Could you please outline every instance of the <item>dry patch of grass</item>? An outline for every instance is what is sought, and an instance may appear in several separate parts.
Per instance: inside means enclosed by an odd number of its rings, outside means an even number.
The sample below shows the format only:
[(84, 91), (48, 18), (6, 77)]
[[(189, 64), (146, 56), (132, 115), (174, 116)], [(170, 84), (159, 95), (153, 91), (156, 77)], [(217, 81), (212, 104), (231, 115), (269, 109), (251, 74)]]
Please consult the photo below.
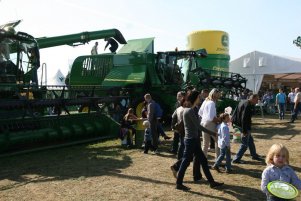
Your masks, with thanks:
[[(161, 154), (157, 155), (151, 154), (145, 154), (139, 149), (123, 149), (118, 140), (114, 140), (94, 144), (77, 146), (10, 157), (0, 158), (0, 200), (73, 200), (171, 200), (265, 200), (265, 196), (260, 190), (261, 174), (266, 165), (250, 159), (249, 152), (242, 158), (247, 164), (234, 165), (235, 173), (231, 174), (211, 172), (216, 180), (226, 182), (221, 189), (211, 189), (205, 180), (199, 184), (193, 184), (192, 179), (192, 165), (188, 169), (183, 182), (191, 188), (191, 192), (183, 192), (175, 189), (175, 181), (169, 168), (171, 164), (175, 162), (175, 156), (168, 152), (171, 141), (162, 141)], [(301, 146), (300, 124), (298, 119), (295, 124), (285, 123), (273, 117), (266, 118), (265, 122), (259, 117), (254, 119), (253, 134), (255, 140), (257, 151), (260, 155), (265, 155), (272, 144), (282, 142), (289, 148), (291, 156), (291, 164), (301, 178)], [(238, 149), (240, 144), (232, 144), (233, 155)], [(214, 156), (210, 152), (209, 163), (213, 164)], [(173, 134), (169, 132), (170, 137)]]

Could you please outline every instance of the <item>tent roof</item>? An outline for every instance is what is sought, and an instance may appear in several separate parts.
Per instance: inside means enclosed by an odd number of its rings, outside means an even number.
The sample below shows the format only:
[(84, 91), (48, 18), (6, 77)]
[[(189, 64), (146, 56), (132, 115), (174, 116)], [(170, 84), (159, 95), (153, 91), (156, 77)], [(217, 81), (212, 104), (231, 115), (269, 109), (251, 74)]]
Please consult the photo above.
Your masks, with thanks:
[[(240, 67), (242, 72), (249, 73), (247, 74), (253, 73), (254, 75), (254, 69), (256, 74), (280, 74), (297, 73), (301, 73), (301, 58), (295, 58), (283, 56), (280, 56), (262, 52), (257, 51), (253, 51), (238, 58), (230, 62), (230, 72), (232, 67), (235, 70)], [(249, 69), (253, 69), (251, 73)]]
[(65, 85), (65, 77), (61, 71), (60, 70), (59, 68), (58, 70), (54, 76), (48, 80), (48, 84), (51, 85)]
[(275, 81), (280, 83), (285, 82), (298, 82), (301, 78), (301, 58), (295, 58), (275, 55), (267, 53), (257, 51), (253, 51), (238, 58), (230, 62), (230, 69), (229, 67), (230, 72), (240, 73), (240, 74), (248, 79), (247, 88), (248, 88), (256, 92), (259, 90), (264, 75), (271, 75), (267, 77), (269, 81)]

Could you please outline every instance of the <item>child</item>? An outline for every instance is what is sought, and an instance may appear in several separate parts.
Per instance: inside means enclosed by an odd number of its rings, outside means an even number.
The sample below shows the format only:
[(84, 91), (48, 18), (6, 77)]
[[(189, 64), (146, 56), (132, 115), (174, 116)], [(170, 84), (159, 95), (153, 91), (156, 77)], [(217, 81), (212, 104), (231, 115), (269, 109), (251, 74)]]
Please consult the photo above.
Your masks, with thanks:
[(229, 173), (232, 171), (231, 168), (231, 161), (230, 142), (230, 134), (228, 124), (230, 121), (230, 115), (227, 113), (222, 113), (219, 118), (221, 123), (218, 126), (218, 146), (220, 149), (220, 154), (212, 168), (220, 172), (219, 167), (221, 163), (225, 156), (226, 156), (226, 172)]
[(145, 145), (144, 148), (144, 153), (147, 154), (149, 149), (151, 148), (152, 150), (152, 138), (150, 126), (150, 122), (146, 120), (147, 121), (143, 121), (143, 126), (145, 127), (144, 140)]
[(282, 144), (274, 144), (269, 150), (269, 151), (266, 157), (266, 162), (267, 166), (263, 172), (262, 175), (261, 188), (264, 193), (266, 193), (267, 199), (268, 201), (272, 201), (281, 200), (281, 199), (273, 196), (268, 192), (267, 187), (268, 183), (272, 181), (278, 180), (289, 183), (293, 185), (298, 189), (300, 190), (301, 188), (301, 181), (297, 176), (293, 169), (287, 165), (289, 165), (289, 153), (287, 148)]
[(123, 132), (127, 135), (126, 136), (122, 136), (122, 138), (127, 137), (127, 145), (129, 148), (132, 147), (133, 134), (134, 136), (136, 133), (136, 129), (132, 126), (137, 122), (134, 122), (138, 119), (137, 117), (134, 113), (134, 112), (133, 108), (129, 108), (126, 115), (123, 118), (121, 124), (121, 129), (126, 130), (126, 132)]

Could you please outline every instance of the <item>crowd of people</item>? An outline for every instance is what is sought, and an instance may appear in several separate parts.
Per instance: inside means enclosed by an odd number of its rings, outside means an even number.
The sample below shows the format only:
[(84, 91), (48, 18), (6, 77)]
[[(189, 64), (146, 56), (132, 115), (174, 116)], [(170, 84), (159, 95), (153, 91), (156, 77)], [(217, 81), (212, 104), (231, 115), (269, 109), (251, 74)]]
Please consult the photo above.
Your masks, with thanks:
[[(174, 164), (170, 167), (174, 177), (176, 178), (176, 189), (187, 191), (189, 188), (183, 184), (184, 177), (189, 164), (193, 161), (193, 181), (197, 184), (202, 178), (201, 168), (211, 188), (215, 188), (223, 185), (223, 182), (219, 182), (215, 181), (211, 173), (211, 169), (221, 173), (221, 162), (226, 158), (225, 167), (225, 173), (235, 173), (231, 165), (245, 163), (242, 159), (248, 148), (252, 159), (263, 162), (264, 158), (258, 155), (251, 131), (253, 110), (259, 99), (259, 94), (252, 94), (245, 99), (241, 100), (231, 115), (226, 111), (218, 115), (216, 106), (217, 100), (220, 98), (221, 92), (215, 88), (210, 91), (206, 90), (198, 91), (194, 89), (186, 91), (181, 91), (176, 94), (177, 100), (175, 104), (175, 109), (172, 115), (171, 127), (174, 133), (171, 152), (177, 155), (177, 159)], [(267, 185), (270, 181), (278, 179), (291, 183), (299, 189), (301, 188), (301, 181), (294, 172), (288, 165), (288, 151), (282, 144), (272, 145), (272, 147), (266, 158), (267, 167), (262, 174), (262, 183), (261, 187), (264, 193), (267, 193), (267, 200), (278, 200), (267, 191)], [(162, 110), (151, 96), (151, 94), (145, 94), (144, 99), (145, 103), (141, 113), (143, 124), (145, 128), (144, 139), (144, 153), (147, 154), (150, 150), (157, 154), (159, 153), (159, 143), (160, 129), (164, 130), (160, 124), (160, 118), (162, 114)], [(241, 131), (241, 140), (239, 149), (231, 160), (231, 147), (230, 124)], [(275, 103), (279, 105), (279, 118), (284, 119), (283, 103), (285, 105), (286, 97), (281, 89), (277, 95)], [(131, 129), (131, 122), (137, 120), (137, 116), (132, 114), (132, 109), (130, 108), (128, 113), (123, 119), (125, 122), (130, 121), (129, 125), (123, 124), (129, 129)], [(298, 93), (299, 89), (295, 89), (294, 104), (294, 108), (292, 118), (295, 121), (294, 116), (298, 111), (300, 99)], [(208, 163), (207, 156), (208, 152), (214, 146), (215, 158), (215, 162), (211, 167)], [(273, 171), (277, 171), (277, 175), (269, 176)], [(291, 100), (293, 95), (288, 95)], [(282, 174), (286, 175), (285, 179)], [(130, 132), (135, 134), (135, 131)]]
[(286, 92), (281, 88), (279, 88), (277, 93), (274, 93), (270, 90), (268, 90), (262, 95), (261, 100), (264, 112), (268, 114), (273, 114), (278, 113), (278, 116), (280, 120), (284, 120), (286, 115), (287, 111), (289, 111), (288, 118), (290, 123), (294, 123), (294, 122), (297, 118), (297, 117), (301, 110), (301, 106), (300, 102), (301, 100), (301, 96), (300, 89), (298, 88), (292, 88), (291, 87), (290, 92)]

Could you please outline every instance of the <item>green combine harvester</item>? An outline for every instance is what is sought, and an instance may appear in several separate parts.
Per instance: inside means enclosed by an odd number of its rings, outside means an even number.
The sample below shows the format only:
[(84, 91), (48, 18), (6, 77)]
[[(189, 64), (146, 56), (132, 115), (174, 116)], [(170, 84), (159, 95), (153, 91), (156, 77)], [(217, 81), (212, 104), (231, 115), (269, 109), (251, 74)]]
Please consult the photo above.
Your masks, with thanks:
[[(15, 32), (15, 28), (21, 21), (17, 21), (0, 26), (0, 139), (0, 154), (32, 149), (48, 148), (86, 142), (90, 141), (117, 137), (119, 132), (119, 123), (111, 117), (117, 113), (124, 113), (129, 106), (135, 108), (137, 115), (141, 115), (143, 96), (147, 92), (151, 93), (154, 99), (162, 105), (167, 118), (173, 111), (176, 93), (188, 87), (195, 87), (199, 89), (217, 87), (224, 89), (228, 93), (237, 93), (245, 89), (246, 80), (238, 74), (230, 73), (217, 76), (213, 73), (205, 70), (198, 65), (199, 61), (207, 55), (206, 50), (202, 49), (195, 51), (171, 51), (154, 53), (154, 38), (137, 39), (126, 41), (119, 30), (113, 29), (51, 37), (36, 38), (24, 32)], [(41, 78), (39, 81), (37, 71), (40, 67), (40, 49), (64, 45), (70, 45), (74, 46), (87, 43), (92, 40), (108, 38), (109, 36), (124, 45), (116, 54), (110, 53), (95, 55), (88, 55), (80, 56), (74, 60), (72, 67), (67, 77), (65, 86), (55, 86), (43, 85)], [(117, 104), (121, 107), (119, 111), (115, 111)], [(42, 67), (42, 76), (47, 71)]]

